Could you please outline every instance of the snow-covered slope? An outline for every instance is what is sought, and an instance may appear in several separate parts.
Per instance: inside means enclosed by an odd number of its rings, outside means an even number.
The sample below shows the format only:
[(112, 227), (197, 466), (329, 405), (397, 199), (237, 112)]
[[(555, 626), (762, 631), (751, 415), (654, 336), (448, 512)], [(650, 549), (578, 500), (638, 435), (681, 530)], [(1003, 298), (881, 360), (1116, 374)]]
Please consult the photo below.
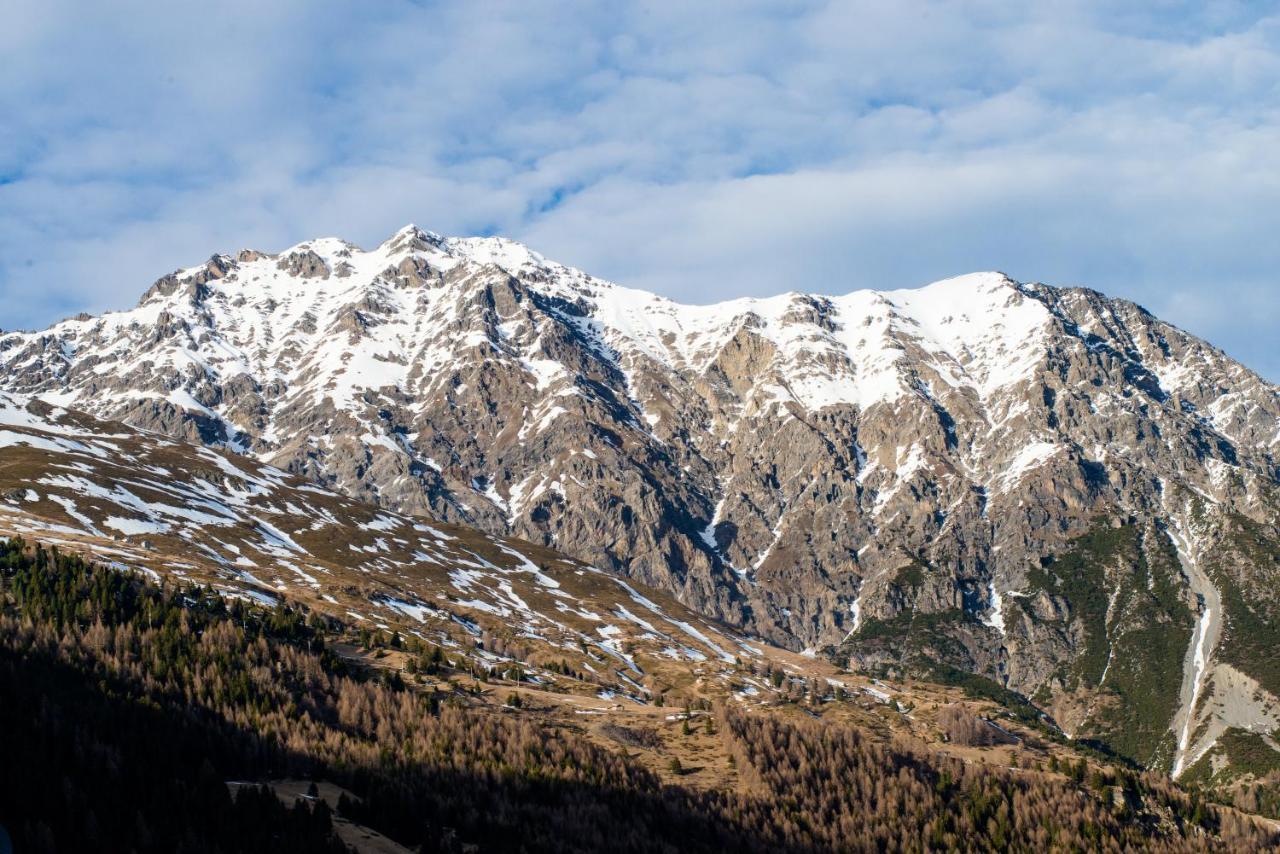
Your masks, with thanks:
[[(44, 399), (108, 415), (130, 410), (143, 401), (161, 401), (206, 419), (201, 429), (267, 457), (292, 437), (288, 417), (316, 408), (367, 421), (364, 439), (375, 444), (398, 444), (368, 412), (368, 397), (382, 393), (410, 396), (423, 402), (448, 389), (462, 360), (481, 355), (516, 360), (546, 398), (584, 393), (580, 379), (536, 336), (519, 336), (528, 317), (499, 318), (493, 329), (469, 321), (470, 297), (492, 285), (494, 272), (516, 276), (534, 293), (560, 303), (561, 319), (599, 345), (595, 353), (629, 375), (645, 362), (696, 375), (710, 370), (745, 329), (771, 347), (769, 379), (750, 398), (756, 410), (796, 403), (809, 413), (846, 404), (865, 410), (923, 392), (938, 382), (989, 407), (1002, 390), (1035, 379), (1064, 331), (1088, 346), (1125, 344), (1163, 395), (1215, 396), (1199, 417), (1231, 440), (1265, 451), (1280, 447), (1275, 389), (1213, 349), (1180, 335), (1189, 352), (1171, 352), (1153, 318), (1146, 337), (1116, 329), (1116, 309), (1132, 314), (1133, 306), (1098, 300), (1095, 294), (1016, 283), (997, 273), (972, 274), (904, 291), (857, 291), (837, 297), (790, 295), (690, 306), (592, 278), (502, 238), (440, 238), (410, 226), (370, 252), (333, 238), (310, 241), (271, 256), (248, 251), (177, 272), (155, 284), (136, 309), (65, 321), (39, 334), (10, 334), (0, 342), (9, 387), (38, 391)], [(248, 381), (255, 385), (257, 409), (248, 408), (231, 387)], [(1204, 389), (1225, 376), (1236, 387)], [(644, 395), (632, 398), (644, 410)]]

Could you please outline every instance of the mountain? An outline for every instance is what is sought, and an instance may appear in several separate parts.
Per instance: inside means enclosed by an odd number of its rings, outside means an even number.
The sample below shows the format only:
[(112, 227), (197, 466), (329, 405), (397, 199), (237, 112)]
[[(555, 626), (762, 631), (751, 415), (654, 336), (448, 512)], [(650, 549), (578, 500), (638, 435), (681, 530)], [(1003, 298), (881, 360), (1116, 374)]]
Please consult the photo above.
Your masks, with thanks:
[(781, 645), (889, 674), (975, 672), (1037, 701), (1073, 737), (1095, 741), (1146, 766), (1206, 779), (1252, 755), (1276, 763), (1280, 677), (1269, 649), (1280, 636), (1280, 391), (1209, 345), (1127, 303), (1087, 290), (1015, 282), (996, 272), (970, 275), (907, 291), (858, 291), (835, 297), (800, 294), (693, 307), (607, 283), (498, 238), (444, 238), (408, 226), (371, 252), (334, 239), (310, 241), (273, 255), (247, 250), (163, 277), (131, 311), (67, 320), (41, 332), (0, 335), (0, 389), (246, 456), (389, 511), (533, 541), (674, 595), (690, 608)]
[(477, 670), (504, 672), (517, 667), (529, 682), (572, 694), (650, 701), (668, 684), (696, 675), (709, 684), (728, 684), (733, 667), (787, 655), (707, 621), (664, 594), (628, 582), (544, 548), (450, 524), (429, 524), (340, 496), (285, 473), (229, 453), (191, 445), (0, 392), (0, 532), (103, 560), (110, 566), (144, 572), (157, 581), (205, 585), (223, 596), (265, 604), (303, 606), (368, 631), (395, 631), (430, 642)]

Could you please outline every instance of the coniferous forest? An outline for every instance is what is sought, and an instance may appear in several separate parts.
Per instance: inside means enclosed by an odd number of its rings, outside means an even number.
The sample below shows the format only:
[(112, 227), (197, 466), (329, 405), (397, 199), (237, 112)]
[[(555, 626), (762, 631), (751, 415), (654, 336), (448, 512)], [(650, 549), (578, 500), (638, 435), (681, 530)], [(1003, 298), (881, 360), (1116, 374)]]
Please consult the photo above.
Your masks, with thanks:
[(224, 600), (207, 589), (158, 585), (33, 543), (0, 542), (0, 818), (19, 852), (134, 851), (138, 852), (343, 851), (323, 801), (285, 803), (266, 787), (226, 784), (288, 778), (329, 781), (355, 794), (340, 803), (338, 813), (419, 851), (1029, 851), (1261, 849), (1277, 842), (1250, 820), (1202, 801), (1155, 776), (1120, 770), (1060, 775), (983, 768), (898, 743), (878, 742), (853, 727), (791, 721), (725, 706), (715, 711), (715, 726), (747, 786), (721, 791), (665, 784), (621, 750), (610, 750), (526, 715), (473, 704), (464, 694), (438, 694), (364, 672), (331, 651), (337, 626), (318, 616)]

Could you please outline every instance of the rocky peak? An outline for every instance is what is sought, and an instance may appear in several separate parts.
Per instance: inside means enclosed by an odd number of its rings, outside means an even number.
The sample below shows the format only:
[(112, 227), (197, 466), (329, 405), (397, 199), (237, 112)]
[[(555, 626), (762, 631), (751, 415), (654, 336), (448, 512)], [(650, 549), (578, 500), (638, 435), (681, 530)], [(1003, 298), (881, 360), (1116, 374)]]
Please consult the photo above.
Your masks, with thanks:
[(444, 238), (433, 232), (423, 230), (411, 223), (402, 228), (380, 245), (378, 249), (390, 254), (397, 254), (407, 252), (428, 252), (441, 250)]

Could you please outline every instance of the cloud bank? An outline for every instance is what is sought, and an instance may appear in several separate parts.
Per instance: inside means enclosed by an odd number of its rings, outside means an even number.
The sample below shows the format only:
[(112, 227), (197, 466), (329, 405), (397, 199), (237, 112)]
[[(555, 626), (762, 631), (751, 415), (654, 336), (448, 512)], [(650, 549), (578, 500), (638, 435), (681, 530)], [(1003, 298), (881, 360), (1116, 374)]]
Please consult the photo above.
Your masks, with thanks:
[(0, 33), (0, 111), (0, 327), (39, 327), (70, 313), (125, 307), (162, 273), (244, 245), (273, 250), (322, 234), (374, 245), (408, 221), (447, 234), (502, 233), (597, 275), (694, 303), (795, 290), (837, 293), (863, 287), (909, 287), (972, 270), (1000, 269), (1019, 279), (1088, 286), (1135, 301), (1221, 346), (1272, 380), (1280, 380), (1280, 240), (1280, 18), (1262, 4), (1163, 2), (1146, 11), (1104, 2), (689, 3), (85, 3), (18, 0)]

